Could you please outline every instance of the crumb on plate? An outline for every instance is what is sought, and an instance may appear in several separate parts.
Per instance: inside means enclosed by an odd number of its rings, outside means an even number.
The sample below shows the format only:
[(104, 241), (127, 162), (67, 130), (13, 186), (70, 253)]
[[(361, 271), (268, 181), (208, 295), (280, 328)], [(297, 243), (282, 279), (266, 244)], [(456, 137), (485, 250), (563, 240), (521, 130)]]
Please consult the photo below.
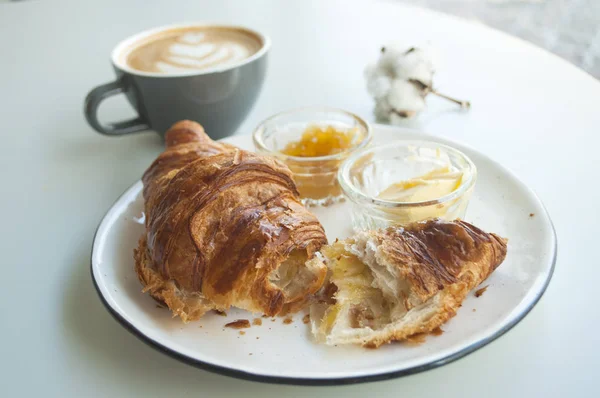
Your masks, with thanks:
[(478, 298), (478, 297), (482, 296), (485, 291), (486, 291), (489, 286), (490, 285), (487, 285), (475, 291), (474, 295)]
[(251, 326), (249, 321), (246, 319), (239, 319), (232, 322), (226, 324), (225, 327), (227, 327), (237, 329), (248, 328)]

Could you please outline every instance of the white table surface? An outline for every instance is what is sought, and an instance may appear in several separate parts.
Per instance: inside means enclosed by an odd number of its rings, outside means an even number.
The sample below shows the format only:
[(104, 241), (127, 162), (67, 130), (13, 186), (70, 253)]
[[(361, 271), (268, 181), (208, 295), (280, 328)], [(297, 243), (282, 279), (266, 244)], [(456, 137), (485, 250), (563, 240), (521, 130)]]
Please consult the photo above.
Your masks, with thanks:
[[(600, 82), (547, 52), (488, 28), (431, 12), (390, 3), (317, 1), (185, 1), (103, 1), (95, 2), (28, 1), (0, 5), (0, 123), (4, 152), (0, 159), (2, 225), (2, 266), (0, 296), (0, 375), (2, 396), (110, 396), (285, 396), (384, 396), (505, 397), (596, 396), (596, 374), (600, 368), (600, 313), (596, 304), (600, 269), (596, 236), (598, 228), (600, 121)], [(273, 40), (269, 71), (262, 94), (240, 131), (247, 134), (260, 119), (286, 108), (311, 104), (324, 104), (345, 108), (371, 119), (372, 104), (363, 86), (362, 67), (377, 56), (380, 45), (391, 39), (401, 39), (410, 44), (430, 40), (442, 49), (446, 61), (437, 74), (438, 88), (473, 101), (470, 113), (455, 112), (451, 105), (434, 99), (416, 127), (467, 143), (508, 166), (536, 190), (545, 203), (558, 231), (559, 255), (554, 277), (544, 297), (528, 316), (510, 332), (484, 348), (450, 365), (401, 379), (353, 386), (316, 388), (266, 385), (214, 375), (175, 361), (140, 342), (111, 318), (98, 299), (89, 275), (90, 249), (95, 228), (116, 197), (136, 180), (162, 148), (158, 137), (153, 132), (121, 138), (108, 138), (95, 133), (85, 122), (81, 106), (88, 89), (114, 78), (107, 58), (113, 45), (126, 36), (146, 28), (169, 23), (194, 20), (226, 22), (250, 25), (270, 34)], [(102, 109), (102, 117), (116, 120), (132, 113), (124, 100), (111, 100)]]

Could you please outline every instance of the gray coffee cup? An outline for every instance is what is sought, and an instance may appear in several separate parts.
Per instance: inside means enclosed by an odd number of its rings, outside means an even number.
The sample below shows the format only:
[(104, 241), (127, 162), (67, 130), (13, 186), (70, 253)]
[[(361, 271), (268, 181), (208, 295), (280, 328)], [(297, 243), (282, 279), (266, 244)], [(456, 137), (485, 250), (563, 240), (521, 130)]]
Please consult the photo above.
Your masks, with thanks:
[[(219, 139), (233, 134), (245, 118), (253, 106), (262, 87), (267, 67), (267, 55), (270, 48), (270, 38), (253, 30), (236, 26), (187, 24), (160, 27), (139, 33), (124, 40), (115, 47), (110, 58), (117, 77), (115, 81), (99, 86), (90, 91), (85, 100), (84, 112), (89, 125), (101, 134), (116, 136), (152, 129), (162, 135), (176, 122), (182, 120), (191, 120), (199, 122), (213, 139)], [(139, 71), (130, 67), (122, 58), (123, 53), (145, 38), (159, 33), (164, 30), (194, 27), (196, 26), (241, 29), (252, 33), (262, 41), (259, 51), (235, 64), (198, 71), (188, 71), (177, 74)], [(101, 123), (98, 119), (98, 107), (103, 100), (116, 94), (124, 94), (137, 112), (139, 116), (130, 120), (111, 123)]]

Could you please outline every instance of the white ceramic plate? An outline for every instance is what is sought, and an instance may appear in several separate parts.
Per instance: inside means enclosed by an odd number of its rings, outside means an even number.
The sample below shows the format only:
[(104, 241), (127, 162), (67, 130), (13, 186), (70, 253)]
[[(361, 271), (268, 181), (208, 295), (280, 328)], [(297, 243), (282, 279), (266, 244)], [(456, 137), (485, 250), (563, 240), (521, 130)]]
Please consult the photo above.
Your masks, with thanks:
[[(485, 345), (509, 330), (527, 314), (540, 298), (551, 279), (556, 255), (556, 238), (551, 221), (543, 205), (533, 192), (509, 171), (477, 151), (454, 142), (412, 131), (378, 126), (375, 130), (375, 141), (388, 142), (395, 139), (429, 139), (456, 147), (468, 155), (478, 167), (478, 181), (465, 219), (483, 229), (509, 238), (508, 253), (505, 262), (484, 282), (490, 286), (480, 298), (469, 295), (456, 316), (443, 326), (443, 335), (427, 337), (426, 343), (418, 345), (395, 343), (374, 350), (351, 346), (330, 347), (313, 343), (308, 326), (302, 323), (302, 314), (297, 314), (292, 324), (284, 324), (281, 319), (262, 318), (262, 326), (251, 326), (242, 336), (237, 329), (223, 328), (225, 324), (237, 319), (253, 319), (252, 314), (239, 310), (231, 310), (226, 317), (210, 313), (199, 321), (185, 324), (157, 305), (141, 288), (133, 269), (133, 250), (145, 228), (139, 221), (143, 211), (142, 182), (137, 182), (120, 197), (99, 225), (92, 248), (92, 277), (100, 297), (111, 314), (132, 333), (159, 350), (201, 368), (232, 376), (266, 382), (298, 384), (339, 384), (392, 378), (434, 368), (459, 358)], [(330, 240), (351, 234), (347, 203), (313, 210), (324, 226)], [(252, 149), (251, 137), (238, 135), (226, 141), (246, 149)]]

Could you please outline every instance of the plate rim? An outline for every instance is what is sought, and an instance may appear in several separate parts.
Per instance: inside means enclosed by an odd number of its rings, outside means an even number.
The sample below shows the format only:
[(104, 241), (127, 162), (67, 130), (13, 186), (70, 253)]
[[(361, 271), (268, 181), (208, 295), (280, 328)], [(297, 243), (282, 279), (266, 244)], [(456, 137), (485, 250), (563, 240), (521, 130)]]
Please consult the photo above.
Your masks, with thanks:
[(458, 360), (498, 339), (509, 331), (528, 315), (537, 304), (545, 293), (554, 274), (558, 249), (557, 234), (551, 218), (544, 204), (533, 189), (526, 184), (512, 171), (487, 155), (462, 142), (447, 139), (409, 128), (374, 124), (374, 129), (393, 130), (399, 130), (410, 133), (417, 133), (427, 139), (450, 145), (454, 144), (475, 152), (502, 169), (522, 184), (537, 201), (549, 223), (552, 234), (552, 246), (553, 250), (550, 269), (544, 282), (537, 294), (525, 308), (508, 323), (489, 336), (478, 340), (461, 350), (434, 361), (400, 370), (360, 376), (321, 378), (263, 375), (214, 364), (188, 356), (168, 347), (149, 337), (127, 320), (112, 307), (102, 293), (94, 272), (94, 255), (98, 234), (107, 217), (116, 204), (142, 181), (138, 180), (130, 186), (115, 200), (104, 214), (94, 233), (90, 258), (90, 274), (94, 288), (101, 302), (110, 315), (129, 332), (147, 345), (168, 356), (179, 361), (203, 370), (222, 375), (250, 381), (274, 384), (309, 386), (328, 386), (364, 383), (393, 379), (434, 369)]

